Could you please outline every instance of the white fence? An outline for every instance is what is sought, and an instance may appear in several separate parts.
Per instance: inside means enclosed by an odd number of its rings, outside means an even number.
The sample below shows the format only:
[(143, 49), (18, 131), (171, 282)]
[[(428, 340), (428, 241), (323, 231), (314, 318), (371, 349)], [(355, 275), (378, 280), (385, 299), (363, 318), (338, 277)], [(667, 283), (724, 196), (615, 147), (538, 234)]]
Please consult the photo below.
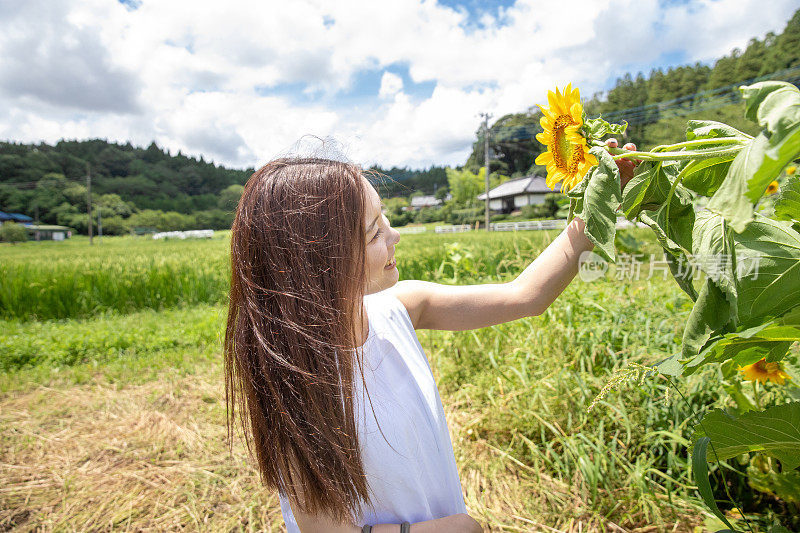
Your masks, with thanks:
[[(559, 220), (523, 221), (519, 222), (505, 222), (491, 223), (490, 227), (492, 231), (512, 231), (535, 230), (542, 230), (563, 229), (566, 225), (566, 220)], [(463, 225), (435, 226), (435, 233), (459, 233), (475, 230), (473, 226), (466, 224)], [(616, 224), (617, 229), (627, 228), (632, 226), (641, 227), (649, 227), (645, 224), (640, 222), (636, 223), (629, 221), (623, 217), (618, 217)]]
[(458, 233), (470, 231), (474, 228), (468, 224), (462, 225), (457, 225), (435, 226), (435, 233)]
[(424, 226), (413, 226), (411, 227), (404, 227), (396, 228), (399, 233), (404, 234), (417, 234), (426, 232), (427, 228)]
[(206, 230), (198, 230), (180, 231), (162, 232), (153, 234), (153, 239), (175, 239), (198, 238), (212, 238), (214, 234), (214, 230), (208, 229)]
[(509, 231), (532, 230), (539, 230), (560, 229), (566, 226), (566, 220), (544, 220), (542, 221), (503, 222), (493, 223), (489, 225), (493, 231)]

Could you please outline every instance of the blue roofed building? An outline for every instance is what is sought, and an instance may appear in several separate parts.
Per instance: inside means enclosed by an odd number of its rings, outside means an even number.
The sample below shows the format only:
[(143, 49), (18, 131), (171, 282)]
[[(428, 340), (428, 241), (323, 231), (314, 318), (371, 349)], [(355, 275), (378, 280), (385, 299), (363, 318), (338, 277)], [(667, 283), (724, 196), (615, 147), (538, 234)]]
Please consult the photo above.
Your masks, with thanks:
[(8, 213), (0, 211), (0, 223), (7, 221), (11, 221), (23, 224), (32, 223), (33, 219), (29, 216), (17, 213)]

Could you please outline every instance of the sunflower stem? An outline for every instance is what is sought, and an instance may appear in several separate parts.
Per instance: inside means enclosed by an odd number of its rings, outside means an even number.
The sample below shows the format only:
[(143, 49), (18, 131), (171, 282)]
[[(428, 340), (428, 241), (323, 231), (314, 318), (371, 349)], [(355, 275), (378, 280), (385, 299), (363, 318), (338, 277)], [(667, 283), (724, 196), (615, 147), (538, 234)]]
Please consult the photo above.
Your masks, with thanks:
[(742, 146), (734, 146), (734, 147), (716, 150), (682, 151), (661, 152), (655, 153), (651, 152), (629, 151), (623, 151), (620, 153), (611, 152), (614, 160), (625, 159), (636, 159), (646, 161), (690, 160), (693, 159), (704, 159), (727, 155), (732, 155), (737, 153), (741, 150)]
[(666, 151), (672, 151), (685, 148), (690, 148), (706, 146), (733, 145), (742, 145), (747, 143), (748, 139), (732, 138), (714, 138), (710, 139), (700, 139), (682, 142), (670, 145), (662, 145), (654, 147), (649, 151), (652, 153)]
[(573, 198), (570, 198), (570, 206), (568, 214), (567, 223), (568, 226), (573, 219), (574, 215), (574, 209), (577, 201)]
[(762, 409), (761, 407), (760, 394), (757, 385), (758, 381), (753, 379), (752, 384), (754, 399), (757, 408), (760, 410)]

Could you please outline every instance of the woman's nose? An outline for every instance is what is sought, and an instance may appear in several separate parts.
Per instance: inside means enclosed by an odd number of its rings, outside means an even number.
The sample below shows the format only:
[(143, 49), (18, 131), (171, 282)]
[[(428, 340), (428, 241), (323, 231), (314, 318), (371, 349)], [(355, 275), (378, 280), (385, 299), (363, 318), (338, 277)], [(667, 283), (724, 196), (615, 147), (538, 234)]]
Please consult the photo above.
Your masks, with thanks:
[(391, 231), (394, 238), (393, 241), (394, 241), (393, 244), (395, 244), (399, 242), (400, 238), (400, 232), (395, 229), (393, 227)]

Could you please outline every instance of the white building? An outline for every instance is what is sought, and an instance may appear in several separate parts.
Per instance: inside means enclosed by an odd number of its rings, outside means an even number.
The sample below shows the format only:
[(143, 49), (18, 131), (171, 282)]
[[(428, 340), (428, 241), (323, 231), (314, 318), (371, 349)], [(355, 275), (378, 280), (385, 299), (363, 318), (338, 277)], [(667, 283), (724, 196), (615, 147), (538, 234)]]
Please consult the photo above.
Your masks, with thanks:
[[(422, 208), (429, 207), (435, 207), (440, 205), (443, 203), (442, 200), (438, 199), (435, 196), (429, 195), (427, 196), (420, 196), (412, 197), (410, 203), (410, 208), (414, 210), (418, 210)], [(453, 196), (448, 193), (445, 198), (445, 200), (449, 200)]]
[[(533, 175), (507, 181), (489, 191), (489, 206), (490, 210), (504, 213), (508, 213), (528, 205), (535, 205), (544, 203), (544, 195), (561, 191), (549, 188), (544, 177)], [(477, 196), (478, 200), (486, 201), (486, 193)]]

